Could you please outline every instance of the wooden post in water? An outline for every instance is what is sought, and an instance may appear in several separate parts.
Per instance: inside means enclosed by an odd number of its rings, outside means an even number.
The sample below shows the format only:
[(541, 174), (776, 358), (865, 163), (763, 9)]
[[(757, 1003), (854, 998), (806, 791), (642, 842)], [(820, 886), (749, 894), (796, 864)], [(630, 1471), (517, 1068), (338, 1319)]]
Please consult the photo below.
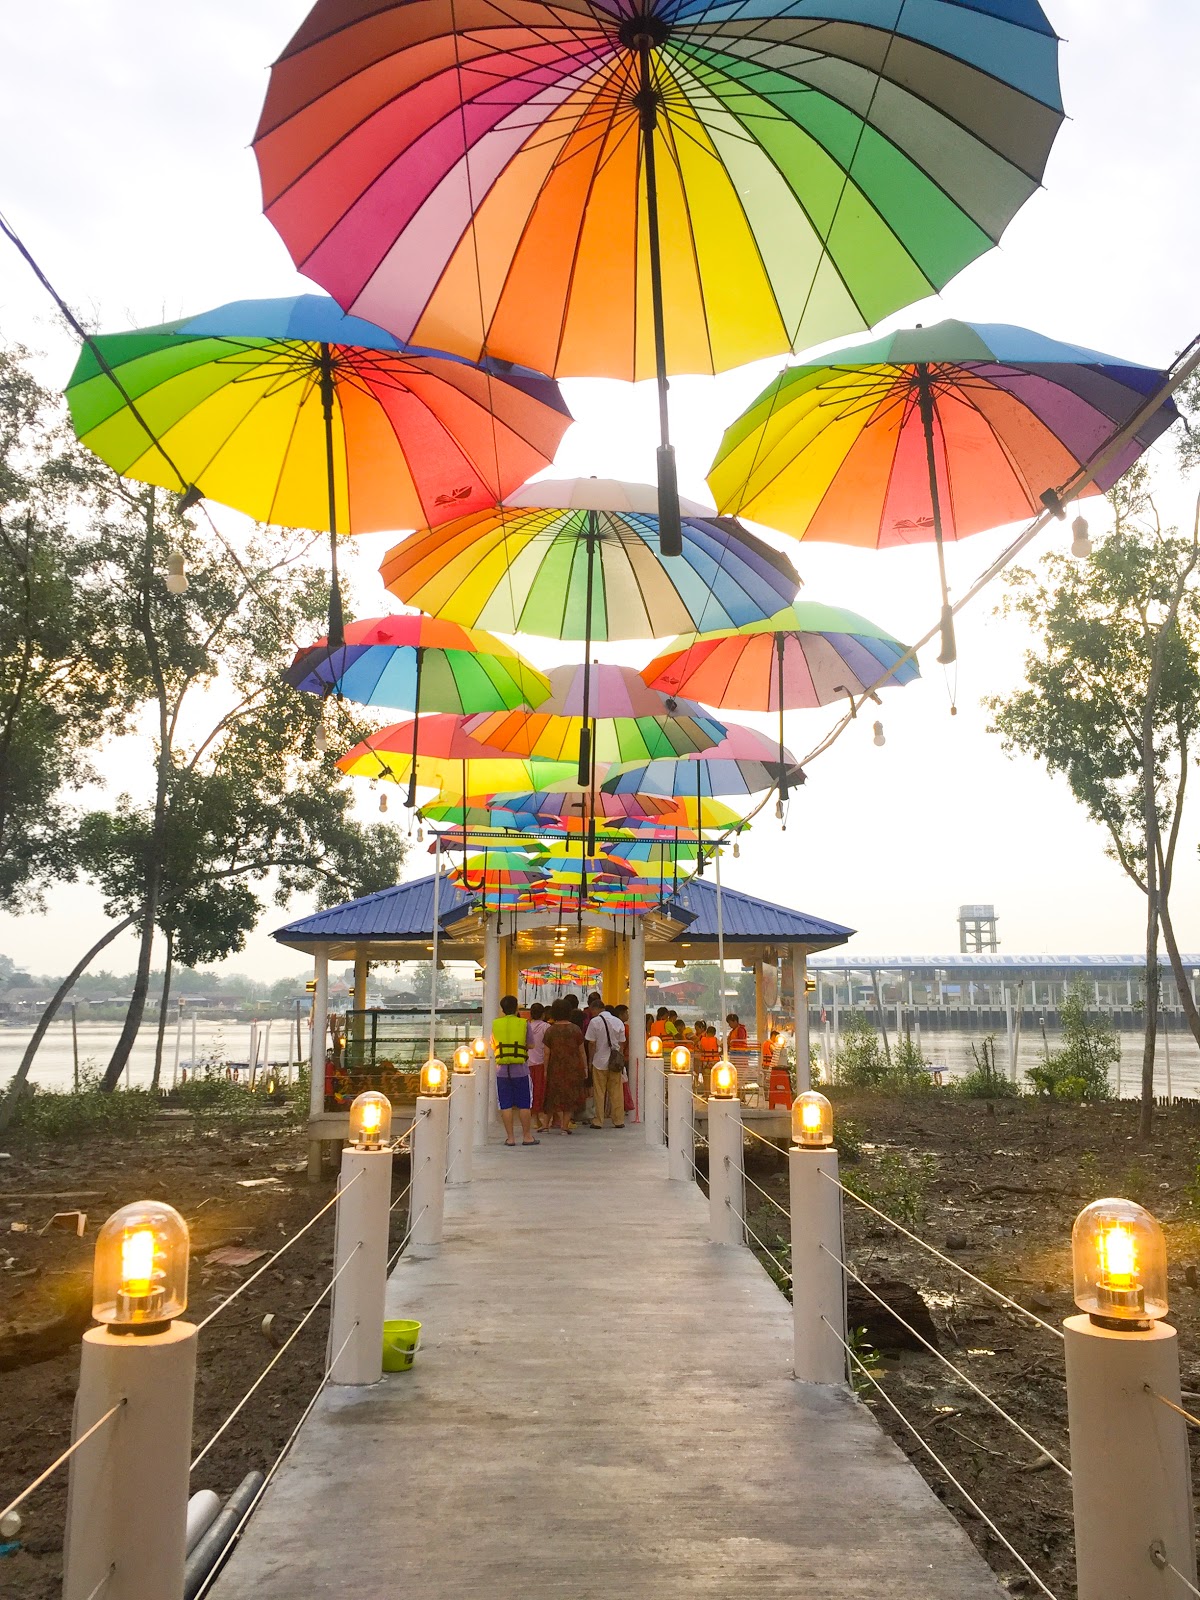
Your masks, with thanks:
[(72, 1001), (71, 1010), (72, 1044), (73, 1048), (73, 1072), (74, 1090), (78, 1094), (80, 1083), (79, 1054), (77, 1028), (77, 1004)]

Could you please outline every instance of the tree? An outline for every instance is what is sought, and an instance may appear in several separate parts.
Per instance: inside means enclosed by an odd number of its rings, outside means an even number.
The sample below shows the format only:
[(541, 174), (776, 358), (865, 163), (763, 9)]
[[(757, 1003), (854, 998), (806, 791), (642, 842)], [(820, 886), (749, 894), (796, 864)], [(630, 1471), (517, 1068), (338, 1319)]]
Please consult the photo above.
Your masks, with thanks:
[(1111, 1098), (1110, 1072), (1119, 1062), (1120, 1044), (1116, 1031), (1104, 1020), (1090, 1022), (1087, 1013), (1087, 990), (1084, 981), (1078, 978), (1071, 986), (1063, 1001), (1061, 1019), (1064, 1042), (1062, 1049), (1047, 1056), (1042, 1064), (1030, 1069), (1026, 1074), (1036, 1090), (1053, 1098), (1076, 1101), (1096, 1101)]
[(1107, 851), (1146, 898), (1146, 992), (1141, 1131), (1149, 1134), (1153, 1112), (1153, 1071), (1160, 982), (1158, 938), (1161, 927), (1181, 999), (1199, 1041), (1200, 1028), (1170, 917), (1170, 893), (1192, 750), (1200, 721), (1200, 502), (1190, 539), (1161, 526), (1143, 468), (1137, 467), (1109, 495), (1114, 525), (1088, 561), (1077, 563), (1058, 554), (1047, 555), (1039, 575), (1014, 570), (1003, 609), (1025, 618), (1038, 642), (1025, 656), (1027, 686), (1010, 696), (987, 701), (1005, 748), (1035, 755), (1067, 780), (1074, 795), (1110, 836)]
[(86, 757), (90, 748), (126, 727), (136, 696), (99, 566), (102, 521), (110, 499), (113, 476), (77, 444), (62, 417), (60, 402), (37, 384), (27, 370), (28, 353), (18, 346), (0, 347), (0, 906), (23, 909), (37, 903), (47, 881), (73, 875), (71, 794), (92, 776)]

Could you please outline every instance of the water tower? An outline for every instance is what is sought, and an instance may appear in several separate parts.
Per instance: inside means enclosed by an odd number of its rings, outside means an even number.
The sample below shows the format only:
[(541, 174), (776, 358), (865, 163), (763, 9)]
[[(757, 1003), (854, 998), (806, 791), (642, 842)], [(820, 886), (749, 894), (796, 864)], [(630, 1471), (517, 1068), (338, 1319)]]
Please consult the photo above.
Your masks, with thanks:
[(976, 953), (993, 952), (998, 949), (997, 920), (994, 904), (967, 904), (959, 906), (958, 921), (960, 937), (960, 953)]

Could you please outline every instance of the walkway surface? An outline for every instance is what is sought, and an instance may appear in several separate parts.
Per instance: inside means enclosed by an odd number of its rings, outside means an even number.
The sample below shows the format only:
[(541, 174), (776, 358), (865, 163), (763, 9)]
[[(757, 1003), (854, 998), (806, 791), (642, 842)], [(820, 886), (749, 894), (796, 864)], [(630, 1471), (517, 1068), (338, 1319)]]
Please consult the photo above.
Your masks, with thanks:
[(524, 1600), (643, 1600), (783, 1596), (846, 1600), (997, 1600), (1002, 1591), (955, 1521), (861, 1405), (844, 1393), (796, 1383), (790, 1376), (791, 1309), (749, 1252), (707, 1242), (707, 1203), (695, 1186), (667, 1181), (665, 1156), (647, 1150), (641, 1128), (545, 1136), (540, 1147), (476, 1151), (474, 1184), (448, 1193), (445, 1244), (429, 1259), (402, 1258), (389, 1287), (389, 1314), (423, 1321), (423, 1347), (412, 1370), (365, 1390), (330, 1387), (306, 1425), (212, 1594), (215, 1600), (373, 1600), (410, 1594), (426, 1600)]

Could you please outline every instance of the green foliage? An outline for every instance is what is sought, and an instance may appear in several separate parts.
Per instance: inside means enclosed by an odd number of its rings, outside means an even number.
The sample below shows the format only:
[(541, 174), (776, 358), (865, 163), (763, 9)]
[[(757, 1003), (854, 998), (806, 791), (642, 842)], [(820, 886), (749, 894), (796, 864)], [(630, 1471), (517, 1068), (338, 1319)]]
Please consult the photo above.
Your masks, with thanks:
[(145, 1089), (133, 1088), (115, 1093), (104, 1093), (95, 1064), (87, 1064), (81, 1073), (81, 1088), (77, 1091), (54, 1091), (25, 1086), (16, 1101), (16, 1111), (6, 1136), (26, 1136), (31, 1139), (53, 1141), (103, 1134), (126, 1134), (135, 1132), (161, 1109), (160, 1097)]
[(995, 1036), (989, 1035), (977, 1046), (972, 1040), (971, 1049), (975, 1064), (972, 1070), (953, 1085), (954, 1092), (969, 1098), (991, 1099), (1018, 1096), (1022, 1093), (1019, 1084), (1012, 1082), (1004, 1071), (997, 1067)]
[(862, 1128), (854, 1119), (834, 1115), (834, 1146), (842, 1159), (852, 1163), (858, 1161), (862, 1154), (864, 1139)]
[(874, 1372), (881, 1364), (879, 1353), (869, 1339), (866, 1326), (859, 1326), (850, 1330), (848, 1341), (852, 1355), (858, 1359), (849, 1362), (851, 1381), (855, 1393), (865, 1398), (875, 1394), (874, 1385), (869, 1382), (865, 1372)]
[(937, 1170), (935, 1157), (923, 1152), (910, 1161), (895, 1152), (885, 1152), (852, 1175), (843, 1174), (842, 1181), (846, 1187), (896, 1221), (913, 1230), (919, 1229), (925, 1222), (928, 1190)]
[(1094, 1151), (1084, 1151), (1080, 1157), (1077, 1171), (1078, 1191), (1085, 1204), (1101, 1197), (1103, 1193), (1099, 1159)]
[(1054, 1099), (1077, 1102), (1106, 1100), (1112, 1096), (1108, 1070), (1116, 1066), (1120, 1052), (1119, 1036), (1106, 1021), (1089, 1021), (1086, 1010), (1086, 985), (1079, 979), (1071, 987), (1062, 1005), (1061, 1016), (1064, 1044), (1059, 1051), (1048, 1054), (1042, 1063), (1026, 1072), (1036, 1092)]
[(863, 1015), (851, 1012), (842, 1030), (837, 1062), (838, 1080), (845, 1087), (901, 1093), (925, 1093), (933, 1086), (928, 1064), (910, 1035), (902, 1036), (897, 1042), (890, 1061), (883, 1049), (880, 1036)]

